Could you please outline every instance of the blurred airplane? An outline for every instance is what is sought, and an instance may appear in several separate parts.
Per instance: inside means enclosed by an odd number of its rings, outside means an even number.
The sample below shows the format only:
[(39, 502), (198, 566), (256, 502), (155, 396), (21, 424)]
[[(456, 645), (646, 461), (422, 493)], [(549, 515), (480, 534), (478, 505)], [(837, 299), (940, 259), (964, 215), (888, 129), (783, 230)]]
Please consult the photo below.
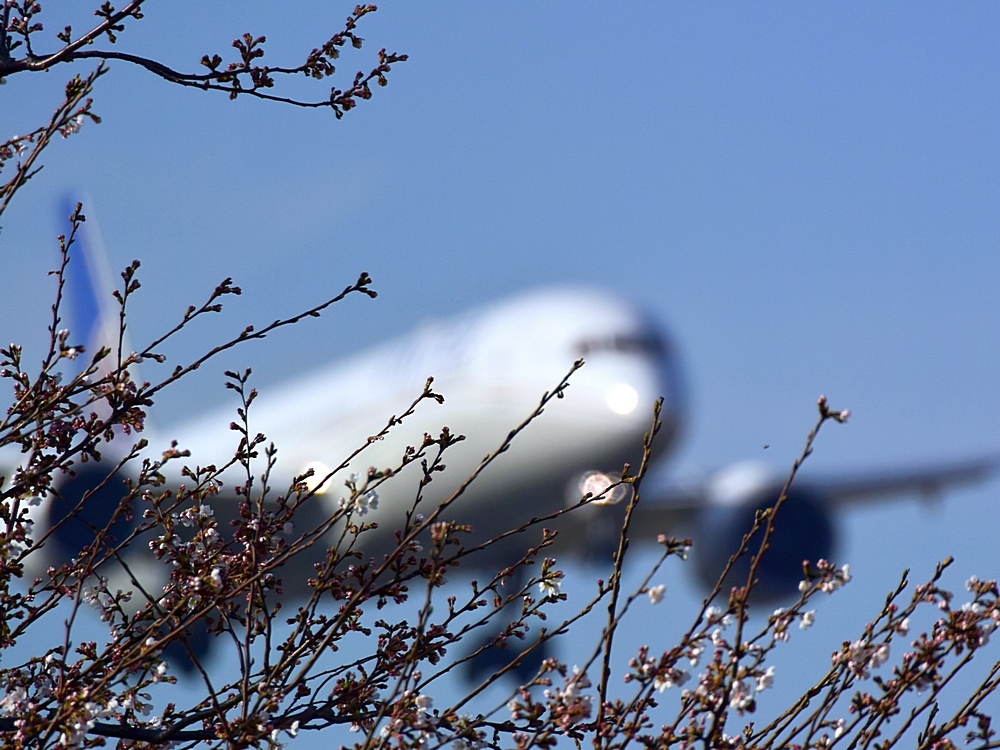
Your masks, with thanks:
[[(554, 401), (470, 487), (449, 511), (449, 517), (473, 525), (472, 544), (579, 501), (584, 492), (607, 488), (627, 461), (637, 467), (644, 433), (650, 430), (654, 400), (663, 397), (662, 428), (653, 448), (656, 461), (665, 462), (677, 446), (686, 417), (683, 379), (677, 349), (660, 326), (629, 299), (593, 288), (555, 287), (536, 290), (442, 322), (427, 323), (399, 339), (276, 389), (265, 389), (250, 411), (251, 433), (262, 432), (280, 449), (269, 486), (280, 489), (311, 468), (318, 500), (310, 506), (319, 519), (337, 510), (348, 475), (396, 465), (407, 445), (419, 445), (424, 433), (437, 435), (443, 425), (467, 438), (446, 452), (447, 470), (426, 487), (425, 509), (450, 495), (534, 408), (582, 356), (587, 364), (573, 375), (565, 397)], [(777, 520), (777, 533), (758, 569), (757, 599), (775, 599), (795, 593), (805, 559), (832, 558), (836, 545), (835, 511), (844, 505), (915, 493), (936, 493), (954, 485), (982, 480), (996, 467), (995, 457), (952, 464), (796, 481)], [(711, 587), (760, 509), (773, 505), (785, 478), (757, 464), (736, 464), (695, 483), (646, 485), (632, 522), (634, 541), (655, 541), (658, 534), (694, 537), (694, 570), (703, 586)], [(90, 353), (112, 341), (118, 318), (92, 220), (84, 225), (70, 272), (77, 331), (87, 332)], [(229, 429), (237, 406), (234, 401), (189, 423), (150, 435), (150, 456), (158, 457), (172, 439), (192, 453), (191, 463), (221, 465), (234, 455), (238, 436)], [(544, 525), (559, 528), (561, 553), (608, 561), (616, 545), (625, 503), (592, 504)], [(364, 551), (373, 555), (387, 548), (416, 494), (421, 469), (413, 464), (378, 488), (378, 506), (367, 509), (380, 528), (364, 539)], [(104, 480), (108, 470), (92, 464), (84, 467), (36, 510), (36, 535), (61, 522), (81, 498)], [(34, 574), (76, 554), (93, 536), (84, 523), (64, 523), (36, 558)], [(424, 403), (385, 438), (371, 443), (344, 469), (328, 477), (353, 450), (363, 445), (420, 393), (429, 375), (445, 403)], [(112, 484), (88, 497), (85, 511), (91, 524), (109, 518), (121, 494)], [(132, 570), (155, 580), (166, 573), (140, 545), (125, 554)], [(284, 592), (294, 595), (307, 576), (285, 575)], [(734, 568), (732, 581), (746, 581), (746, 565)], [(245, 479), (236, 471), (225, 478), (229, 488)], [(482, 565), (499, 561), (483, 555)]]

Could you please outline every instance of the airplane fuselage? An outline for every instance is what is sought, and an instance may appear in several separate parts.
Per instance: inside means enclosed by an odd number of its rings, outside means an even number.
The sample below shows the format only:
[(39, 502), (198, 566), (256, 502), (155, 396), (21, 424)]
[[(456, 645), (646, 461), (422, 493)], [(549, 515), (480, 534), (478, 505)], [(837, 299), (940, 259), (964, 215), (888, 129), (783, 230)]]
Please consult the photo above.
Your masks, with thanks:
[[(424, 434), (438, 435), (444, 425), (466, 439), (448, 449), (444, 459), (447, 469), (426, 488), (425, 509), (448, 497), (565, 376), (574, 362), (582, 357), (586, 364), (572, 376), (564, 398), (555, 400), (465, 492), (453, 516), (486, 535), (564, 506), (568, 482), (589, 469), (618, 473), (625, 462), (639, 460), (643, 435), (651, 428), (653, 403), (663, 396), (662, 431), (654, 447), (661, 456), (674, 446), (683, 413), (679, 366), (672, 345), (639, 311), (625, 301), (594, 290), (563, 288), (533, 292), (442, 323), (427, 323), (413, 334), (274, 391), (264, 391), (250, 411), (250, 434), (261, 432), (278, 447), (278, 462), (269, 485), (280, 493), (296, 477), (311, 467), (317, 484), (359, 447), (367, 446), (351, 463), (318, 487), (317, 498), (331, 514), (348, 492), (343, 483), (349, 476), (398, 466), (406, 446), (419, 446)], [(236, 404), (168, 436), (191, 451), (193, 463), (220, 465), (234, 454), (238, 437), (229, 428)], [(379, 522), (377, 537), (390, 536), (416, 497), (421, 471), (413, 464), (379, 487), (379, 508), (367, 519)], [(379, 433), (391, 415), (400, 415), (422, 390), (427, 377), (434, 377), (434, 390), (446, 397), (443, 404), (427, 401), (383, 439), (368, 443), (368, 438)], [(234, 469), (224, 479), (240, 484), (244, 477)]]

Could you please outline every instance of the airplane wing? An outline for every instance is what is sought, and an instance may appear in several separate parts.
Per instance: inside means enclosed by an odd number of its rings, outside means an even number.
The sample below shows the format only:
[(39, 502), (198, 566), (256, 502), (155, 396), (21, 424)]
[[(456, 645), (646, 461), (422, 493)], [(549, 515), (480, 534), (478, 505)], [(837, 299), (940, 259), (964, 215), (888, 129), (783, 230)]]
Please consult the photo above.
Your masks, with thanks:
[[(937, 497), (948, 490), (985, 481), (1000, 468), (1000, 454), (993, 453), (974, 458), (894, 469), (814, 476), (799, 476), (792, 487), (820, 501), (829, 510), (898, 499), (908, 496)], [(738, 464), (701, 479), (655, 485), (645, 488), (635, 514), (635, 528), (656, 530), (656, 533), (669, 533), (695, 519), (701, 509), (713, 507), (761, 507), (761, 502), (776, 499), (786, 478), (752, 464)]]
[[(913, 495), (936, 495), (950, 488), (985, 481), (1000, 465), (1000, 455), (994, 454), (968, 460), (870, 472), (844, 473), (828, 477), (798, 476), (776, 518), (776, 532), (757, 568), (754, 595), (758, 601), (773, 602), (793, 596), (801, 580), (803, 560), (836, 559), (838, 530), (834, 515), (839, 508)], [(700, 482), (647, 488), (633, 518), (633, 540), (654, 539), (657, 534), (694, 538), (693, 571), (704, 590), (711, 590), (753, 525), (756, 512), (774, 504), (787, 478), (755, 464), (735, 464)], [(744, 555), (734, 563), (722, 589), (746, 584), (753, 555)]]
[(816, 486), (835, 506), (849, 506), (893, 499), (906, 495), (920, 495), (926, 497), (937, 497), (947, 490), (984, 481), (995, 472), (1000, 464), (1000, 455), (996, 453), (976, 458), (931, 466), (920, 466), (902, 470), (875, 472), (853, 476), (808, 480), (809, 486)]

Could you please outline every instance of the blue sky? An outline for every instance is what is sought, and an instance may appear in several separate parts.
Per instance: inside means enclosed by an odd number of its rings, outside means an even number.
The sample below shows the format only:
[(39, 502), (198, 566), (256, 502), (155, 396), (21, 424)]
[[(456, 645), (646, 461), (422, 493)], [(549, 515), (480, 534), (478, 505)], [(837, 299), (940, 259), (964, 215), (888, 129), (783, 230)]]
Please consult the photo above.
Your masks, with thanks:
[[(368, 67), (379, 46), (411, 55), (390, 75), (390, 85), (340, 122), (327, 114), (179, 89), (117, 64), (99, 84), (96, 108), (105, 122), (51, 148), (44, 171), (24, 189), (4, 219), (0, 241), (7, 299), (0, 314), (0, 338), (29, 342), (45, 329), (58, 199), (69, 188), (90, 195), (114, 266), (142, 259), (144, 286), (131, 322), (135, 341), (149, 339), (230, 274), (245, 290), (230, 314), (194, 331), (168, 353), (188, 358), (227, 333), (304, 308), (369, 270), (381, 294), (243, 350), (163, 400), (153, 418), (168, 427), (223, 399), (222, 369), (252, 364), (260, 387), (360, 349), (415, 325), (528, 287), (580, 281), (630, 296), (672, 331), (683, 355), (691, 394), (690, 430), (674, 464), (680, 474), (751, 458), (789, 466), (810, 427), (818, 394), (853, 412), (850, 424), (825, 430), (810, 464), (821, 470), (872, 468), (976, 455), (999, 448), (994, 403), (1000, 367), (1000, 219), (1000, 48), (1000, 9), (993, 5), (671, 4), (385, 4), (361, 27), (368, 44), (340, 63), (345, 74)], [(927, 504), (912, 502), (852, 511), (841, 518), (842, 560), (851, 562), (857, 581), (818, 612), (818, 624), (791, 658), (824, 667), (832, 650), (866, 621), (905, 566), (922, 578), (948, 553), (957, 556), (955, 586), (971, 573), (996, 578), (997, 481)], [(334, 4), (213, 3), (184, 2), (152, 7), (120, 44), (188, 70), (244, 30), (267, 34), (275, 62), (315, 45), (351, 8)], [(33, 128), (51, 111), (68, 70), (12, 79), (1, 91), (3, 136)], [(697, 595), (675, 570), (663, 578), (674, 598), (670, 614), (689, 612)]]

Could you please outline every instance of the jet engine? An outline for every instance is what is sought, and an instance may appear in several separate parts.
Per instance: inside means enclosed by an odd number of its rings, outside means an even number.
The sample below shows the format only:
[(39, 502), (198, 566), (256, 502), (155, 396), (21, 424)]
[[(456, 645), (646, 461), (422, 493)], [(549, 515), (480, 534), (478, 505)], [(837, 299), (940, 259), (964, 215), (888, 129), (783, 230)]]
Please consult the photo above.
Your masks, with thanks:
[[(109, 541), (121, 542), (129, 535), (132, 524), (121, 513), (108, 529), (124, 495), (121, 478), (115, 474), (110, 475), (107, 467), (95, 462), (77, 465), (74, 476), (57, 483), (58, 491), (42, 503), (41, 522), (42, 530), (53, 529), (46, 544), (50, 563), (60, 564), (73, 560), (85, 546), (93, 543), (97, 533), (107, 528), (106, 534)], [(86, 495), (86, 502), (80, 505)]]
[[(31, 518), (34, 523), (32, 538), (43, 543), (25, 559), (28, 577), (44, 577), (45, 571), (52, 567), (59, 567), (73, 560), (103, 532), (105, 548), (98, 553), (100, 557), (106, 556), (106, 544), (121, 545), (142, 521), (140, 510), (130, 520), (122, 513), (115, 515), (126, 492), (121, 474), (113, 471), (113, 464), (92, 461), (74, 466), (74, 475), (56, 476), (53, 491), (47, 494), (36, 507), (31, 508)], [(170, 570), (149, 553), (148, 537), (132, 543), (120, 553), (128, 568), (114, 560), (109, 560), (99, 568), (99, 573), (108, 579), (109, 590), (135, 590), (132, 576), (138, 576), (141, 585), (148, 590), (164, 585)], [(141, 600), (136, 599), (137, 606), (141, 606)]]
[[(757, 464), (737, 464), (717, 474), (708, 485), (707, 504), (697, 515), (693, 561), (699, 583), (709, 591), (714, 587), (732, 555), (738, 551), (745, 535), (752, 529), (757, 512), (773, 506), (779, 497), (784, 482), (776, 480)], [(793, 484), (775, 517), (768, 548), (758, 563), (751, 600), (760, 604), (793, 597), (803, 576), (803, 560), (831, 559), (837, 540), (833, 520), (822, 495), (806, 486)], [(735, 562), (723, 583), (723, 595), (733, 587), (746, 585), (753, 557), (760, 548), (765, 533), (762, 527), (749, 541), (748, 550)]]
[[(170, 566), (152, 556), (148, 545), (149, 535), (135, 540), (124, 548), (119, 548), (142, 522), (141, 510), (128, 519), (123, 512), (116, 514), (126, 493), (123, 475), (107, 464), (92, 461), (74, 468), (75, 476), (60, 477), (55, 484), (55, 489), (32, 509), (33, 539), (45, 541), (27, 557), (26, 566), (29, 577), (41, 577), (51, 567), (58, 567), (72, 561), (103, 532), (104, 547), (97, 553), (101, 559), (106, 556), (108, 546), (119, 547), (115, 559), (107, 559), (96, 571), (105, 579), (108, 590), (137, 591), (137, 587), (153, 596), (168, 582)], [(184, 642), (172, 641), (165, 650), (168, 660), (187, 674), (196, 667), (189, 654), (203, 660), (211, 650), (212, 638), (204, 628), (195, 627), (185, 633)], [(133, 595), (132, 606), (136, 612), (148, 603), (145, 596)]]

